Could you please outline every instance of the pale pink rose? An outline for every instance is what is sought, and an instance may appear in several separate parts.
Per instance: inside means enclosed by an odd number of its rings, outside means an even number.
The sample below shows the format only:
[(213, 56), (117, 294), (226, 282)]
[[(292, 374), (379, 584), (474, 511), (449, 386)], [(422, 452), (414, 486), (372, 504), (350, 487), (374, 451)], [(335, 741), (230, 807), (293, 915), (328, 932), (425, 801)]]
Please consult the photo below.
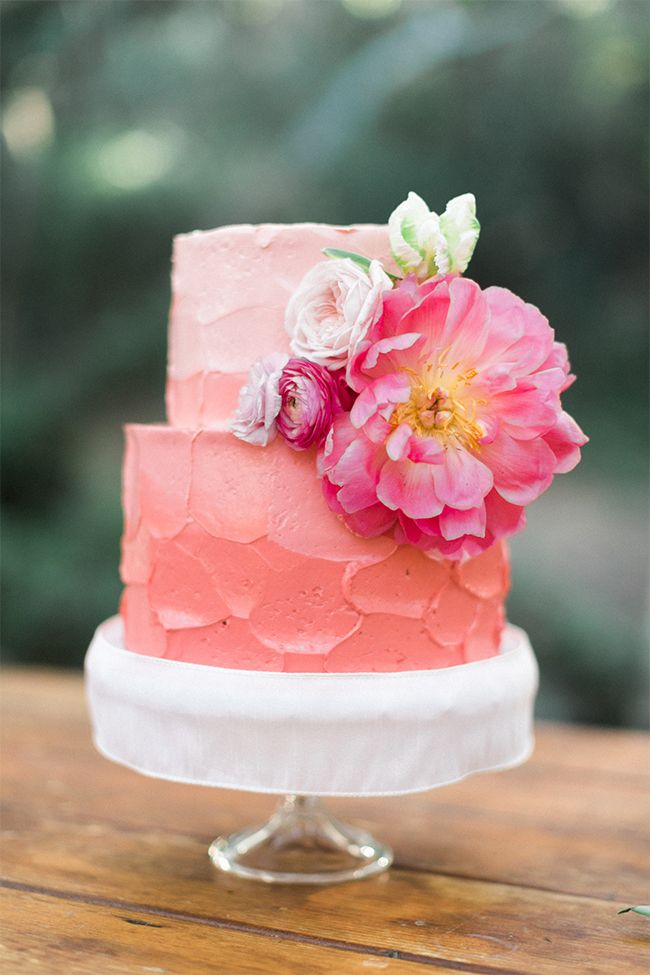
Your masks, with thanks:
[(291, 358), (285, 366), (279, 379), (279, 392), (281, 399), (281, 406), (276, 422), (278, 432), (294, 450), (302, 450), (314, 445), (321, 446), (331, 426), (334, 415), (343, 411), (340, 397), (339, 378), (319, 364), (300, 358)]
[(575, 422), (561, 409), (560, 394), (572, 381), (565, 347), (554, 341), (554, 333), (540, 311), (503, 288), (482, 289), (469, 279), (451, 276), (419, 285), (409, 278), (384, 298), (383, 313), (360, 344), (348, 369), (348, 380), (358, 396), (350, 411), (336, 416), (319, 461), (325, 496), (329, 504), (358, 535), (371, 536), (392, 530), (398, 541), (414, 544), (434, 555), (455, 560), (473, 556), (525, 525), (525, 507), (549, 487), (555, 474), (572, 470), (587, 439)]
[(246, 385), (241, 389), (239, 405), (230, 429), (240, 439), (259, 446), (265, 446), (274, 439), (277, 433), (276, 418), (281, 406), (281, 397), (278, 389), (281, 373), (289, 357), (282, 353), (274, 353), (264, 358), (258, 359), (250, 369)]
[(286, 309), (285, 326), (291, 338), (290, 347), (294, 355), (317, 363), (331, 370), (336, 370), (345, 367), (349, 357), (381, 314), (384, 295), (393, 285), (378, 261), (372, 261), (367, 272), (353, 261), (347, 258), (322, 261), (307, 273), (291, 298)]

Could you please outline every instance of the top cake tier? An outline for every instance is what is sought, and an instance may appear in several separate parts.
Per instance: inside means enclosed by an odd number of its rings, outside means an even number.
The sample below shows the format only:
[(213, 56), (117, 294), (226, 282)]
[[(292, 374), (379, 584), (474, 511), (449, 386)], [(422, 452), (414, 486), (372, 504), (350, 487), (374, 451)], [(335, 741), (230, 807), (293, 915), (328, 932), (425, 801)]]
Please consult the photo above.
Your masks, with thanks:
[(306, 272), (323, 258), (322, 250), (327, 247), (355, 251), (381, 260), (388, 269), (393, 268), (386, 226), (362, 225), (343, 227), (306, 223), (290, 225), (240, 225), (177, 236), (174, 241), (167, 392), (167, 415), (171, 425), (190, 428), (212, 427), (224, 429), (232, 416), (250, 365), (260, 356), (289, 349), (289, 338), (284, 328), (285, 309), (291, 295)]

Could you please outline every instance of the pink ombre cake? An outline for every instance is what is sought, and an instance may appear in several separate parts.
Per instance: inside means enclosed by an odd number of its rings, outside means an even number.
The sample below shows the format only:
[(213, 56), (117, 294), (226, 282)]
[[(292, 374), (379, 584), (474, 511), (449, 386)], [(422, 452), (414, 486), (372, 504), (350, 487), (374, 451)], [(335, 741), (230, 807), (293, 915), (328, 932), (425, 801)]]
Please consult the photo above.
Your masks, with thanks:
[(467, 561), (446, 561), (387, 535), (360, 538), (325, 502), (312, 450), (291, 450), (278, 439), (262, 450), (233, 436), (230, 425), (249, 368), (258, 357), (290, 350), (284, 319), (287, 303), (306, 273), (322, 259), (323, 247), (344, 249), (380, 259), (387, 271), (394, 270), (386, 226), (333, 227), (313, 224), (228, 227), (176, 237), (174, 248), (167, 399), (168, 425), (129, 425), (124, 470), (125, 525), (121, 571), (125, 588), (121, 606), (127, 649), (142, 654), (235, 669), (302, 672), (368, 672), (442, 668), (497, 655), (505, 622), (504, 602), (509, 582), (508, 554), (503, 540)]

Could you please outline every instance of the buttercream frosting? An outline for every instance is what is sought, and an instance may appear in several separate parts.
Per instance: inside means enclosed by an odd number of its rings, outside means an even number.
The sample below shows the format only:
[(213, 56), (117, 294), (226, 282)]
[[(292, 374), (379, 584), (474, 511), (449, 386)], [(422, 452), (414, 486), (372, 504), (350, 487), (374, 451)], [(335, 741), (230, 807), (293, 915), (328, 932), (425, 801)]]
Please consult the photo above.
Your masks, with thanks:
[(311, 452), (292, 452), (275, 442), (262, 451), (218, 430), (187, 430), (164, 426), (132, 425), (127, 428), (124, 485), (125, 527), (121, 571), (126, 588), (121, 607), (128, 648), (151, 655), (232, 668), (305, 672), (393, 671), (451, 666), (497, 653), (504, 622), (503, 602), (509, 584), (507, 551), (502, 543), (463, 565), (433, 559), (410, 545), (399, 546), (389, 538), (362, 539), (349, 532), (324, 503)]
[(260, 356), (289, 351), (289, 338), (284, 326), (285, 309), (304, 274), (325, 257), (322, 252), (325, 247), (337, 247), (382, 260), (386, 267), (393, 268), (386, 226), (370, 225), (341, 227), (309, 223), (289, 225), (240, 225), (176, 236), (174, 243), (172, 281), (172, 303), (170, 315), (167, 408), (170, 423), (193, 428), (226, 425), (237, 404), (238, 394), (251, 363)]

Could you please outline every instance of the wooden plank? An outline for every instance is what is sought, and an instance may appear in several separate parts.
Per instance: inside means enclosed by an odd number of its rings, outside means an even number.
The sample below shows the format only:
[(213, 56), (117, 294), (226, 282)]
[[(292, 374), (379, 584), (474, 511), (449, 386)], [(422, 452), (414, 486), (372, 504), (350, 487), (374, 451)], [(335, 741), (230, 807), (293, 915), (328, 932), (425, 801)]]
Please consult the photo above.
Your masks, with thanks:
[[(625, 775), (615, 778), (587, 767), (567, 768), (539, 764), (539, 750), (531, 762), (516, 771), (477, 776), (439, 791), (396, 799), (332, 801), (329, 805), (344, 818), (356, 819), (394, 846), (401, 866), (616, 900), (647, 899), (648, 825), (650, 821), (650, 799), (644, 780)], [(11, 798), (4, 815), (6, 829), (31, 817), (37, 826), (45, 819), (91, 823), (110, 823), (122, 829), (179, 832), (207, 844), (214, 836), (266, 818), (274, 801), (266, 797), (216, 790), (207, 790), (147, 779), (102, 759), (92, 748), (79, 678), (74, 675), (46, 675), (29, 694), (24, 673), (10, 675), (4, 753), (5, 795)], [(576, 738), (584, 755), (588, 734), (582, 729), (561, 729), (568, 737), (564, 752), (571, 752)], [(557, 731), (551, 726), (543, 726), (538, 738), (558, 743)], [(607, 753), (607, 733), (595, 733), (600, 745), (593, 757)], [(625, 736), (614, 736), (614, 751), (622, 758)], [(30, 711), (24, 710), (24, 700), (30, 699)]]
[(9, 881), (75, 896), (129, 902), (130, 909), (153, 913), (164, 911), (198, 919), (210, 918), (315, 939), (326, 939), (363, 949), (394, 951), (451, 965), (478, 966), (480, 971), (518, 973), (522, 975), (583, 975), (587, 969), (591, 975), (647, 975), (648, 928), (616, 913), (619, 904), (500, 884), (401, 870), (361, 883), (322, 888), (268, 887), (219, 874), (208, 861), (204, 844), (186, 836), (152, 832), (129, 834), (98, 823), (81, 825), (55, 823), (15, 836), (4, 846), (3, 869)]
[[(333, 810), (372, 831), (395, 847), (397, 866), (614, 900), (646, 901), (648, 894), (647, 868), (649, 845), (644, 835), (634, 836), (618, 830), (613, 820), (610, 836), (566, 831), (491, 817), (478, 805), (476, 810), (434, 803), (420, 809), (416, 799), (408, 797), (400, 807), (385, 800), (330, 803)], [(181, 834), (207, 847), (213, 837), (262, 820), (272, 807), (268, 799), (231, 792), (205, 792), (189, 787), (170, 787), (165, 783), (148, 783), (148, 796), (142, 796), (136, 809), (133, 795), (124, 803), (124, 793), (130, 793), (133, 778), (127, 775), (116, 784), (114, 794), (90, 792), (87, 805), (72, 796), (57, 780), (44, 781), (41, 797), (25, 802), (5, 778), (6, 792), (14, 792), (14, 799), (6, 803), (1, 816), (6, 836), (45, 824), (74, 824), (100, 830), (108, 828), (131, 833)], [(56, 784), (56, 794), (46, 787)]]
[[(197, 923), (172, 915), (162, 916), (132, 911), (117, 903), (91, 904), (28, 892), (3, 890), (0, 894), (0, 914), (2, 921), (2, 970), (5, 975), (24, 975), (28, 971), (50, 975), (111, 975), (122, 973), (157, 973), (161, 975), (233, 975), (236, 971), (250, 975), (306, 975), (349, 975), (375, 971), (393, 975), (412, 975), (416, 967), (408, 961), (343, 946), (333, 947), (303, 940), (290, 940), (250, 929), (234, 930), (216, 922)], [(435, 971), (448, 975), (459, 970), (440, 965)]]
[(592, 773), (596, 770), (611, 777), (637, 775), (647, 784), (650, 767), (650, 736), (645, 732), (638, 732), (621, 729), (588, 727), (545, 722), (538, 724), (536, 755), (538, 763), (557, 766), (574, 771), (585, 771)]

